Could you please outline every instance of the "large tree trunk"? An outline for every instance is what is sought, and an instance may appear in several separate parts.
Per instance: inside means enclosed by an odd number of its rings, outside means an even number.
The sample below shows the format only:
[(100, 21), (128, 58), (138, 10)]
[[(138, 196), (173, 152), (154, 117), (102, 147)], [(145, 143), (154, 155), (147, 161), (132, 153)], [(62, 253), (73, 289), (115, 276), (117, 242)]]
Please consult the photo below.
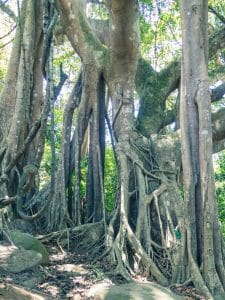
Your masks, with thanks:
[(211, 293), (216, 299), (223, 299), (225, 296), (224, 290), (225, 280), (221, 249), (221, 235), (218, 224), (218, 219), (215, 195), (215, 189), (212, 159), (212, 140), (211, 117), (211, 103), (209, 91), (208, 74), (207, 68), (208, 62), (208, 56), (207, 19), (208, 9), (206, 1), (198, 0), (191, 3), (184, 1), (180, 1), (181, 7), (183, 50), (181, 84), (181, 107), (180, 112), (181, 134), (182, 156), (185, 195), (184, 199), (185, 217), (183, 232), (183, 241), (187, 246), (187, 262), (186, 277), (190, 276), (197, 288), (202, 291), (209, 297)]
[[(70, 6), (68, 1), (57, 1), (59, 11), (64, 21), (64, 25), (67, 30), (70, 41), (81, 57), (88, 72), (85, 77), (83, 84), (82, 98), (78, 114), (77, 131), (81, 133), (79, 139), (75, 137), (72, 142), (75, 149), (75, 158), (72, 164), (75, 168), (76, 179), (75, 194), (75, 223), (79, 224), (80, 220), (79, 213), (79, 194), (80, 150), (86, 128), (91, 114), (95, 119), (92, 128), (93, 134), (90, 154), (89, 165), (89, 173), (87, 185), (90, 190), (87, 194), (89, 208), (87, 220), (96, 214), (96, 208), (100, 200), (93, 196), (93, 188), (100, 189), (94, 185), (102, 186), (103, 178), (98, 151), (100, 137), (97, 113), (97, 79), (102, 68), (112, 103), (113, 118), (112, 127), (116, 143), (116, 151), (118, 159), (119, 179), (120, 191), (114, 215), (110, 222), (107, 232), (105, 242), (106, 247), (117, 266), (117, 271), (128, 280), (135, 264), (139, 265), (136, 271), (144, 270), (164, 285), (168, 284), (171, 280), (179, 281), (178, 265), (172, 262), (172, 258), (178, 262), (184, 250), (180, 244), (176, 242), (174, 234), (174, 227), (181, 223), (182, 215), (182, 210), (179, 193), (176, 183), (176, 168), (180, 161), (172, 146), (168, 151), (164, 164), (162, 157), (164, 153), (161, 141), (147, 141), (135, 130), (133, 93), (135, 76), (138, 62), (139, 50), (139, 17), (137, 1), (112, 1), (108, 3), (109, 19), (109, 38), (108, 42), (110, 51), (94, 36), (89, 25), (81, 2), (77, 0)], [(93, 174), (91, 168), (95, 165), (97, 172), (97, 177), (93, 183)], [(154, 152), (154, 147), (158, 145), (158, 159), (160, 163), (156, 162), (157, 158)], [(168, 243), (168, 235), (173, 236)], [(57, 208), (56, 215), (61, 214)], [(97, 152), (92, 150), (97, 146)], [(174, 174), (167, 177), (167, 173)], [(62, 224), (56, 220), (55, 224)], [(170, 249), (166, 246), (170, 242)], [(162, 162), (163, 171), (160, 170)], [(60, 203), (59, 198), (55, 203)], [(175, 252), (174, 248), (179, 248)]]
[[(36, 135), (38, 127), (40, 127), (40, 122), (33, 126), (36, 121), (40, 118), (41, 111), (43, 104), (43, 83), (41, 67), (42, 49), (43, 45), (42, 24), (42, 1), (38, 4), (34, 1), (28, 1), (24, 0), (21, 5), (17, 29), (7, 73), (6, 83), (2, 92), (0, 102), (0, 118), (2, 126), (0, 130), (1, 142), (1, 169), (1, 183), (0, 192), (1, 196), (7, 196), (16, 198), (18, 193), (19, 183), (25, 179), (24, 168), (27, 165), (40, 164), (40, 155), (38, 156), (41, 140), (40, 136)], [(28, 191), (32, 195), (35, 191), (34, 179)]]
[(90, 223), (90, 221), (97, 222), (102, 220), (104, 216), (104, 189), (103, 185), (104, 173), (104, 163), (105, 141), (105, 86), (104, 79), (100, 74), (99, 78), (97, 75), (98, 82), (97, 91), (97, 99), (93, 102), (92, 109), (92, 114), (90, 122), (90, 131), (89, 154), (88, 170), (87, 181), (87, 219)]
[[(110, 20), (109, 24), (110, 34), (110, 43), (112, 51), (109, 75), (109, 90), (112, 101), (113, 115), (113, 128), (117, 143), (116, 148), (119, 165), (120, 196), (114, 216), (110, 223), (106, 243), (111, 252), (111, 256), (117, 265), (116, 271), (121, 274), (128, 280), (137, 256), (147, 271), (151, 267), (151, 273), (157, 280), (163, 284), (169, 283), (166, 278), (148, 254), (148, 249), (150, 252), (151, 244), (149, 235), (151, 230), (147, 223), (148, 223), (147, 215), (150, 204), (147, 199), (145, 175), (144, 168), (143, 157), (139, 158), (142, 152), (137, 150), (136, 146), (136, 142), (142, 144), (142, 138), (138, 136), (134, 130), (134, 105), (133, 101), (134, 83), (139, 53), (138, 49), (139, 41), (137, 1), (117, 1), (113, 1), (109, 4)], [(119, 228), (115, 221), (119, 219)]]

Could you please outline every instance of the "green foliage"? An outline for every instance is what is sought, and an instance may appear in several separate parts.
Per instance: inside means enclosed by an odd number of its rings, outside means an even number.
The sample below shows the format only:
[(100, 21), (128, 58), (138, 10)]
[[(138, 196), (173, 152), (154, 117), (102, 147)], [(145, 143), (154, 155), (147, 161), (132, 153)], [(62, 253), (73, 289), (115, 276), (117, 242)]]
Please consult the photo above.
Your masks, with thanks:
[(89, 3), (87, 7), (87, 12), (88, 18), (90, 18), (96, 20), (107, 20), (108, 18), (108, 12), (105, 5), (103, 5), (99, 3)]
[[(117, 184), (117, 170), (115, 161), (113, 151), (111, 146), (106, 146), (105, 153), (105, 164), (104, 181), (104, 185), (105, 205), (106, 211), (110, 213), (113, 210), (116, 196)], [(86, 181), (87, 177), (88, 165), (88, 157), (86, 157), (81, 160), (81, 171), (80, 192), (80, 198), (82, 202), (86, 197), (86, 186), (87, 182)], [(72, 181), (75, 182), (75, 178), (73, 175)]]
[(88, 167), (88, 157), (86, 157), (81, 160), (81, 172), (80, 189), (80, 197), (81, 199), (85, 199), (86, 195), (86, 183)]
[[(4, 48), (0, 50), (0, 92), (1, 92), (4, 85), (4, 79), (6, 74), (7, 68), (7, 62), (8, 60), (6, 50), (5, 52)], [(1, 48), (2, 44), (0, 41), (0, 46)]]
[[(113, 209), (116, 196), (117, 184), (117, 170), (115, 161), (113, 151), (111, 146), (106, 146), (105, 153), (105, 164), (104, 181), (105, 203), (106, 210), (110, 213)], [(50, 132), (50, 125), (47, 126), (46, 135), (45, 148), (43, 157), (41, 165), (41, 185), (48, 181), (50, 179), (51, 167), (51, 155)], [(61, 146), (61, 135), (63, 120), (63, 113), (62, 109), (56, 108), (55, 111), (55, 138), (56, 152), (57, 162), (58, 162)], [(80, 194), (80, 198), (85, 200), (86, 196), (86, 183), (88, 164), (88, 157), (86, 157), (81, 160), (81, 171)], [(75, 178), (73, 175), (72, 181), (75, 182)]]
[(180, 16), (179, 9), (177, 1), (172, 0), (164, 1), (156, 1), (142, 0), (140, 4), (141, 17), (140, 19), (141, 41), (141, 51), (142, 57), (151, 60), (152, 65), (157, 69), (162, 69), (169, 61), (173, 60), (174, 56), (177, 56), (180, 51), (181, 47), (180, 22)]
[(216, 171), (215, 176), (216, 182), (225, 183), (225, 153), (223, 150), (223, 152), (219, 157), (219, 166), (217, 170)]
[(117, 177), (118, 179), (117, 173), (117, 169), (114, 157), (114, 155), (112, 147), (108, 146), (106, 146), (105, 157), (105, 173), (104, 180), (105, 200), (105, 207), (108, 212), (111, 212), (113, 209), (115, 201), (117, 188)]
[[(166, 66), (169, 61), (171, 61), (181, 53), (181, 37), (179, 1), (173, 0), (168, 0), (164, 1), (160, 0), (156, 1), (148, 0), (140, 0), (140, 9), (141, 15), (140, 19), (141, 41), (141, 56), (146, 59), (148, 59), (156, 70), (160, 70)], [(224, 68), (225, 56), (224, 51), (220, 50), (209, 62), (209, 75), (214, 78), (225, 72)], [(209, 9), (209, 35), (216, 29), (221, 28), (222, 22), (218, 16)], [(219, 0), (209, 0), (209, 4), (219, 15), (224, 16), (225, 6), (225, 1)]]
[(51, 147), (49, 141), (46, 141), (43, 155), (41, 165), (40, 172), (40, 176), (41, 184), (42, 186), (42, 182), (46, 182), (50, 179), (51, 167)]
[(147, 53), (149, 50), (150, 52), (151, 45), (153, 42), (154, 38), (154, 34), (153, 30), (152, 30), (150, 25), (143, 16), (141, 16), (140, 21), (140, 27), (141, 37), (142, 45), (141, 50), (142, 54)]
[(177, 239), (177, 240), (181, 240), (181, 233), (179, 228), (177, 228), (179, 227), (175, 228), (174, 233), (175, 231), (175, 235)]
[(223, 234), (225, 237), (225, 183), (224, 183), (220, 186), (217, 185), (216, 192), (217, 200), (218, 204), (219, 218), (222, 229)]
[[(45, 183), (50, 179), (51, 169), (51, 140), (50, 123), (50, 119), (47, 124), (45, 135), (45, 146), (43, 155), (41, 165), (40, 173), (41, 185)], [(56, 165), (57, 165), (59, 158), (61, 147), (61, 138), (63, 122), (63, 109), (59, 107), (56, 107), (54, 111), (54, 115), (55, 127), (54, 131), (55, 135), (55, 143), (56, 161)]]
[[(13, 29), (14, 25), (14, 23), (9, 17), (9, 16), (0, 9), (0, 22), (1, 26), (0, 37), (1, 35), (0, 42), (0, 92), (1, 92), (4, 86), (4, 82), (8, 66), (9, 59), (11, 54), (12, 44), (12, 42), (15, 32)], [(8, 1), (11, 2), (13, 1)]]
[(218, 205), (219, 218), (224, 236), (225, 236), (225, 151), (223, 151), (219, 158), (219, 165), (215, 173), (216, 187), (216, 193)]
[[(222, 50), (218, 50), (216, 54), (210, 59), (209, 64), (209, 75), (213, 80), (214, 78), (214, 82), (221, 79), (221, 80), (225, 78), (225, 65), (224, 67), (225, 61), (225, 51), (223, 48)], [(213, 10), (224, 18), (225, 5), (225, 1), (217, 0), (209, 0), (209, 29), (208, 27), (209, 34), (213, 33), (215, 30), (221, 28), (221, 25), (224, 26), (224, 24), (220, 19), (214, 12), (212, 12), (210, 8), (213, 8)]]
[(176, 91), (172, 93), (168, 96), (166, 103), (166, 109), (169, 110), (174, 110), (176, 105), (177, 95), (177, 91)]
[[(59, 96), (55, 105), (54, 114), (54, 127), (55, 140), (56, 162), (57, 165), (61, 148), (61, 139), (63, 123), (63, 115), (65, 103), (65, 99), (67, 99), (69, 91), (76, 81), (76, 78), (79, 72), (81, 66), (81, 62), (79, 57), (74, 52), (71, 45), (68, 40), (64, 37), (65, 41), (61, 44), (55, 46), (54, 51), (54, 59), (53, 63), (54, 73), (54, 85), (57, 86), (60, 80), (60, 76), (59, 71), (61, 63), (63, 66), (63, 70), (69, 77), (69, 79), (64, 86)], [(45, 147), (41, 165), (40, 175), (41, 179), (41, 184), (49, 181), (50, 177), (51, 169), (51, 143), (50, 120), (48, 120), (45, 135)]]
[(78, 72), (80, 68), (80, 61), (79, 57), (75, 54), (73, 49), (70, 44), (68, 40), (66, 39), (64, 42), (56, 47), (55, 46), (54, 61), (54, 67), (58, 67), (63, 63), (64, 70), (67, 74), (68, 73), (73, 70), (73, 74), (74, 72)]
[(140, 1), (143, 8), (144, 3), (145, 4), (146, 4), (150, 6), (152, 6), (152, 2), (154, 1), (151, 0), (142, 0)]
[[(78, 55), (74, 53), (74, 51), (69, 41), (65, 38), (65, 40), (62, 44), (55, 46), (54, 51), (54, 59), (53, 63), (54, 83), (56, 87), (60, 80), (59, 68), (60, 70), (60, 65), (64, 66), (63, 67), (63, 70), (69, 77), (65, 85), (62, 90), (59, 98), (67, 98), (68, 96), (68, 89), (71, 89), (71, 85), (72, 83), (72, 87), (76, 81), (77, 77), (78, 74), (81, 67), (81, 61)], [(61, 103), (60, 104), (62, 107)]]

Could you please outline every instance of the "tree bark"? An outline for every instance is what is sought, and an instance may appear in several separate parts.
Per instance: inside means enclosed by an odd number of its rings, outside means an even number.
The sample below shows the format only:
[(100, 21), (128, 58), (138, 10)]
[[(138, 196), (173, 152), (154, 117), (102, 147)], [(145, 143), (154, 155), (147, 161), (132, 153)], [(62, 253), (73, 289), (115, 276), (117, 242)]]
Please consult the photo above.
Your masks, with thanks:
[(224, 280), (224, 268), (219, 264), (221, 268), (216, 268), (216, 250), (219, 246), (216, 242), (220, 233), (215, 231), (215, 227), (217, 222), (217, 212), (215, 194), (215, 187), (213, 175), (212, 154), (211, 102), (209, 90), (208, 73), (207, 69), (208, 59), (207, 15), (208, 11), (207, 2), (200, 0), (193, 1), (192, 3), (181, 0), (180, 2), (181, 10), (183, 51), (182, 62), (181, 85), (181, 102), (180, 107), (182, 160), (184, 177), (184, 188), (185, 192), (184, 201), (185, 213), (184, 230), (187, 234), (188, 259), (190, 266), (191, 277), (197, 289), (205, 293), (209, 298), (211, 293), (215, 299), (221, 299), (225, 296), (223, 284)]

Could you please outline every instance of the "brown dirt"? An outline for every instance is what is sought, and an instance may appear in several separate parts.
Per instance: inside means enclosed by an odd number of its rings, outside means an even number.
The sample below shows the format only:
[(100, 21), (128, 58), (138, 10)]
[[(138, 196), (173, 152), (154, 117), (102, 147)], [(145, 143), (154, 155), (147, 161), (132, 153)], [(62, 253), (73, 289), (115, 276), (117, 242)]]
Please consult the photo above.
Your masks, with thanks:
[[(0, 274), (0, 283), (4, 283), (15, 284), (22, 287), (32, 281), (32, 290), (38, 291), (56, 299), (62, 299), (81, 300), (88, 299), (87, 293), (92, 286), (97, 283), (108, 283), (121, 284), (126, 282), (121, 277), (113, 276), (113, 266), (106, 261), (103, 261), (92, 264), (93, 258), (90, 253), (84, 254), (65, 251), (61, 249), (53, 243), (46, 244), (50, 254), (50, 264), (44, 267), (40, 266), (32, 270), (16, 274)], [(185, 296), (185, 299), (195, 299), (204, 300), (205, 298), (197, 294), (194, 288), (188, 287), (177, 286), (170, 289), (176, 293)], [(139, 276), (134, 279), (138, 282), (145, 282), (147, 281)]]

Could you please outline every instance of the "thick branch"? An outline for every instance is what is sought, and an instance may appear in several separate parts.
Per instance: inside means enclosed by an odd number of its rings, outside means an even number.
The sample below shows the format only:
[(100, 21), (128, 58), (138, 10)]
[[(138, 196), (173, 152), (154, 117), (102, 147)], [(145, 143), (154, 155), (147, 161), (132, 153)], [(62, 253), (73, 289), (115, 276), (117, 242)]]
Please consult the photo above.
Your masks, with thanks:
[(136, 26), (135, 22), (139, 21), (139, 15), (136, 13), (138, 8), (136, 6), (138, 1), (130, 0), (131, 1), (125, 0), (114, 0), (112, 1), (108, 1), (108, 8), (110, 16), (109, 21), (110, 34), (111, 44), (115, 52), (114, 54), (118, 59), (124, 57), (124, 58), (129, 56), (130, 60), (131, 59), (136, 56), (139, 45), (134, 42), (139, 40), (139, 33), (138, 28), (132, 28), (132, 26)]
[[(225, 94), (225, 82), (223, 82), (218, 86), (216, 87), (211, 89), (211, 103), (216, 102), (222, 99)], [(175, 122), (176, 118), (176, 109), (172, 109), (174, 110), (167, 110), (165, 113), (165, 118), (163, 123), (162, 124), (162, 128)]]
[[(159, 73), (154, 70), (148, 62), (143, 59), (139, 59), (138, 69), (136, 76), (136, 88), (138, 93), (140, 97), (140, 108), (138, 118), (138, 128), (143, 134), (147, 136), (152, 133), (157, 132), (167, 121), (164, 120), (166, 119), (165, 106), (166, 100), (169, 94), (179, 87), (181, 69), (180, 68), (180, 60), (175, 59), (171, 64)], [(212, 57), (219, 49), (223, 49), (225, 46), (225, 26), (223, 26), (210, 35), (209, 40), (209, 57)], [(218, 90), (213, 90), (213, 96), (214, 97)], [(212, 101), (218, 100), (216, 95), (216, 99)]]
[(102, 43), (108, 47), (109, 45), (109, 21), (107, 20), (89, 19), (90, 25), (91, 23), (92, 28), (96, 35)]
[(4, 198), (0, 198), (0, 209), (9, 205), (16, 202), (17, 198), (17, 196), (11, 197), (5, 196)]
[(166, 124), (168, 123), (165, 119), (167, 118), (167, 114), (165, 112), (165, 103), (168, 96), (172, 91), (178, 87), (180, 76), (180, 62), (176, 61), (172, 62), (167, 68), (163, 70), (159, 73), (154, 70), (145, 60), (139, 59), (138, 69), (136, 76), (136, 88), (138, 93), (140, 97), (140, 107), (138, 117), (138, 127), (143, 134), (147, 136), (152, 133), (157, 132)]
[(99, 62), (104, 59), (105, 55), (106, 48), (102, 44), (95, 34), (90, 25), (85, 13), (85, 1), (77, 0), (72, 1), (72, 0), (67, 1), (65, 0), (57, 0), (56, 2), (57, 8), (59, 12), (62, 19), (63, 25), (66, 33), (73, 47), (83, 61), (84, 58), (89, 59), (95, 59)]

